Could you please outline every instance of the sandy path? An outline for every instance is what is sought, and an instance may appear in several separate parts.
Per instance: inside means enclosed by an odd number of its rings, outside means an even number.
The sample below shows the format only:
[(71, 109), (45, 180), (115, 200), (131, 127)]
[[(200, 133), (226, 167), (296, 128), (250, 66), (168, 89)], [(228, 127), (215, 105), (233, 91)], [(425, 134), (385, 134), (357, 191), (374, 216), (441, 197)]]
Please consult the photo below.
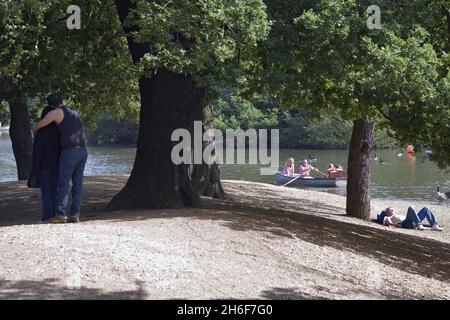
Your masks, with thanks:
[[(31, 225), (37, 216), (38, 200), (35, 193), (18, 184), (0, 184), (0, 271), (0, 298), (129, 298), (148, 299), (185, 298), (190, 299), (209, 298), (336, 299), (411, 298), (450, 298), (450, 245), (446, 241), (448, 234), (442, 233), (440, 241), (426, 238), (436, 236), (429, 231), (419, 234), (389, 229), (343, 217), (331, 207), (340, 205), (336, 198), (332, 206), (319, 205), (317, 197), (305, 210), (298, 207), (298, 202), (286, 197), (282, 211), (270, 208), (280, 206), (268, 194), (280, 197), (276, 187), (238, 182), (224, 182), (225, 188), (231, 199), (223, 202), (206, 201), (204, 209), (104, 213), (101, 209), (126, 179), (122, 176), (105, 177), (88, 178), (83, 223), (62, 225)], [(253, 198), (252, 204), (230, 201), (244, 191), (250, 196), (256, 193), (267, 200)], [(293, 197), (301, 195), (302, 190), (284, 191)], [(430, 250), (436, 250), (438, 254), (430, 254)]]

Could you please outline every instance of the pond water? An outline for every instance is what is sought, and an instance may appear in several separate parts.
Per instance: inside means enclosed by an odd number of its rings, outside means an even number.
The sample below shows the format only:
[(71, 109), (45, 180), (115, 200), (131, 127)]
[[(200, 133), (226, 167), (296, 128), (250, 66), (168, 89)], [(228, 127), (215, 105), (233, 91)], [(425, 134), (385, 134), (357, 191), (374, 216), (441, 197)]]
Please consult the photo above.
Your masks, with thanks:
[[(450, 191), (450, 174), (441, 170), (424, 155), (418, 155), (416, 160), (409, 158), (406, 154), (402, 157), (397, 156), (398, 150), (377, 150), (377, 156), (385, 161), (383, 165), (378, 161), (372, 160), (371, 165), (372, 186), (371, 191), (372, 196), (378, 198), (386, 198), (424, 200), (435, 200), (436, 184), (440, 184), (443, 190)], [(89, 156), (85, 175), (97, 175), (117, 173), (129, 173), (133, 165), (135, 153), (135, 148), (123, 147), (89, 147)], [(310, 155), (317, 158), (317, 162), (312, 164), (324, 172), (329, 163), (340, 164), (346, 168), (348, 151), (344, 150), (289, 150), (281, 149), (280, 154), (280, 166), (288, 157), (293, 157), (295, 161), (296, 171), (298, 170), (299, 160), (306, 158)], [(260, 176), (260, 165), (239, 165), (221, 165), (221, 179), (245, 180), (268, 183), (274, 183), (274, 176)], [(0, 181), (14, 181), (16, 177), (16, 168), (9, 135), (0, 133)], [(330, 189), (315, 189), (315, 190), (345, 195), (346, 188), (332, 188)]]

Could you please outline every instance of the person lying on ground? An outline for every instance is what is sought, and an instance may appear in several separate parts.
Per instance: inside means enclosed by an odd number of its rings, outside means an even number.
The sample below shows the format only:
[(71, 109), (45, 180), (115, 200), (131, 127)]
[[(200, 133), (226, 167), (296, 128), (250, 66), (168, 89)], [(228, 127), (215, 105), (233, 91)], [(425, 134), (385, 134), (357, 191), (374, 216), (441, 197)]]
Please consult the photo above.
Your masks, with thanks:
[(434, 215), (430, 209), (426, 207), (422, 208), (418, 213), (411, 207), (408, 208), (406, 216), (394, 213), (394, 209), (391, 207), (389, 207), (377, 215), (377, 222), (384, 225), (402, 228), (424, 230), (423, 221), (426, 219), (431, 226), (431, 230), (436, 231), (444, 231), (439, 225)]

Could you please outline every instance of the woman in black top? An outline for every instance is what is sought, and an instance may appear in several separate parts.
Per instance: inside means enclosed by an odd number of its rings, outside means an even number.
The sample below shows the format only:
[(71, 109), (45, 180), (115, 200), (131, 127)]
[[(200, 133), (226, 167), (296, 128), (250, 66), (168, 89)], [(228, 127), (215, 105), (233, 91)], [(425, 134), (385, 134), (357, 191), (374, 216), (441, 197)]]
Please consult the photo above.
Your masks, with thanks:
[[(42, 204), (43, 208), (43, 218), (37, 223), (46, 223), (50, 221), (54, 215), (56, 210), (56, 196), (58, 175), (59, 163), (59, 159), (61, 151), (60, 142), (60, 133), (55, 123), (53, 123), (38, 131), (34, 139), (33, 152), (33, 161), (32, 172), (28, 184), (31, 187), (39, 187), (41, 191)], [(53, 110), (53, 108), (47, 105), (42, 112), (41, 119), (45, 117), (46, 114)]]

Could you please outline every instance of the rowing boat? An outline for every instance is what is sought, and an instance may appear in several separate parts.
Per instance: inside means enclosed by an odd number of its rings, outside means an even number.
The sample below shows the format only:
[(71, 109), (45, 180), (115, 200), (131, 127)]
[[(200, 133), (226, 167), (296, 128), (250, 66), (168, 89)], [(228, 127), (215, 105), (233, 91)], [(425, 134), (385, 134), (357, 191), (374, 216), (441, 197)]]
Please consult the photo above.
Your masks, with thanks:
[[(346, 176), (341, 178), (299, 178), (288, 185), (290, 186), (299, 187), (319, 187), (323, 188), (338, 187), (345, 187), (347, 184), (347, 180)], [(278, 185), (283, 185), (294, 179), (298, 177), (299, 174), (294, 174), (294, 176), (286, 176), (279, 172), (277, 172), (275, 176), (275, 183)]]

